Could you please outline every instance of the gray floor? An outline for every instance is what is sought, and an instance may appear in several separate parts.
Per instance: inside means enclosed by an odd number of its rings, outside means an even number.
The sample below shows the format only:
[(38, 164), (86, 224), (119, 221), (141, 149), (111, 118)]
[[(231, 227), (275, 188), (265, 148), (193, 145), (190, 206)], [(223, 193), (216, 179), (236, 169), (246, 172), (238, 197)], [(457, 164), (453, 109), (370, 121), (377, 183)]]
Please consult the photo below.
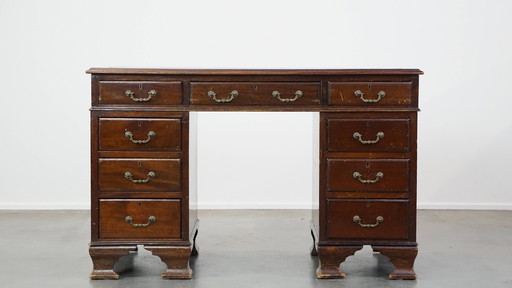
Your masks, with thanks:
[(383, 257), (366, 248), (349, 258), (341, 265), (348, 278), (331, 280), (317, 280), (314, 275), (318, 260), (308, 254), (311, 243), (308, 227), (309, 213), (301, 210), (233, 210), (229, 211), (201, 211), (201, 225), (198, 240), (201, 253), (190, 262), (195, 275), (192, 280), (164, 280), (159, 277), (165, 266), (158, 259), (142, 249), (133, 258), (133, 269), (123, 272), (120, 280), (89, 280), (88, 275), (92, 267), (87, 250), (89, 235), (89, 213), (85, 211), (0, 211), (0, 287), (14, 288), (19, 287), (195, 287), (361, 287), (512, 287), (512, 211), (418, 211), (418, 240), (420, 247), (415, 269), (420, 278), (415, 281), (389, 280), (385, 277), (392, 267)]

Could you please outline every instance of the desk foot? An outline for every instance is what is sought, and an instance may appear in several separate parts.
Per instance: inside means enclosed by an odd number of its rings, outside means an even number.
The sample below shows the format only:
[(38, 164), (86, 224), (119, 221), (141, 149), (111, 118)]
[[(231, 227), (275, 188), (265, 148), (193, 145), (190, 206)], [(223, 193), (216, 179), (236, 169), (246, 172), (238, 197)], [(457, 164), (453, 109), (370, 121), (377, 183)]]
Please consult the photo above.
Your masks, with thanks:
[(90, 256), (93, 263), (93, 270), (90, 275), (90, 279), (94, 280), (113, 279), (119, 279), (119, 275), (114, 270), (114, 266), (119, 259), (121, 257), (129, 254), (129, 252), (137, 250), (137, 246), (89, 246), (89, 252)]
[(319, 266), (316, 271), (316, 275), (318, 279), (340, 278), (344, 278), (345, 274), (340, 270), (340, 264), (345, 261), (346, 258), (352, 255), (359, 250), (362, 249), (362, 246), (318, 246), (317, 250), (319, 258)]
[(151, 251), (153, 255), (160, 257), (161, 261), (165, 263), (168, 269), (160, 276), (165, 279), (192, 279), (192, 271), (189, 266), (189, 261), (191, 253), (191, 248), (188, 246), (145, 246), (145, 249)]
[(389, 275), (389, 279), (400, 279), (413, 280), (418, 278), (413, 269), (415, 259), (417, 255), (418, 251), (417, 247), (410, 247), (376, 246), (372, 246), (373, 251), (378, 252), (387, 257), (394, 266), (395, 270)]

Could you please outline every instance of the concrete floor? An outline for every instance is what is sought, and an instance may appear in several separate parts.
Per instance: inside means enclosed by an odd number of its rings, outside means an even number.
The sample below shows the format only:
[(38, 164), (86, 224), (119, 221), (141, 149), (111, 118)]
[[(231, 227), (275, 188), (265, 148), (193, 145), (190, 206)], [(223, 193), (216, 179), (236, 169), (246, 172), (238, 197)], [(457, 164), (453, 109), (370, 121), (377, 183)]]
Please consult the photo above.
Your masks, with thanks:
[(386, 276), (392, 268), (385, 258), (366, 247), (342, 263), (342, 270), (348, 275), (346, 279), (318, 280), (313, 275), (318, 263), (316, 257), (309, 256), (311, 241), (309, 231), (309, 212), (301, 210), (232, 210), (228, 211), (200, 211), (201, 225), (198, 240), (201, 253), (190, 262), (195, 274), (192, 280), (163, 280), (159, 276), (164, 269), (164, 264), (142, 248), (133, 258), (133, 268), (121, 274), (121, 280), (88, 280), (92, 266), (87, 249), (89, 238), (89, 211), (0, 211), (0, 287), (12, 288), (21, 287), (62, 287), (69, 288), (92, 287), (251, 287), (288, 287), (292, 288), (311, 287), (433, 287), (437, 288), (472, 287), (512, 287), (512, 211), (418, 211), (418, 230), (419, 254), (414, 267), (420, 279), (414, 281), (400, 280), (388, 280)]

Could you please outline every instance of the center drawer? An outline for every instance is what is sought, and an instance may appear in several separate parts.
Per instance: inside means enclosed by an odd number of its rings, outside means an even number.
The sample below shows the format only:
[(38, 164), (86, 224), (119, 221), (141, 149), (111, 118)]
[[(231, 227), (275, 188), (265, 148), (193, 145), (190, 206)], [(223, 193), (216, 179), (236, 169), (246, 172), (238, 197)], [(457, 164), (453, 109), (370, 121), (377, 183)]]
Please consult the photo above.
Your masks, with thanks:
[(191, 85), (191, 104), (208, 105), (224, 105), (231, 103), (234, 105), (281, 105), (285, 106), (296, 105), (310, 105), (320, 103), (320, 83), (316, 82), (193, 82)]
[(99, 188), (100, 192), (181, 192), (181, 161), (178, 159), (105, 159), (103, 158), (99, 160)]
[(136, 199), (125, 200), (123, 199), (101, 199), (99, 202), (99, 239), (177, 239), (181, 238), (181, 201), (178, 199), (166, 199), (158, 200)]

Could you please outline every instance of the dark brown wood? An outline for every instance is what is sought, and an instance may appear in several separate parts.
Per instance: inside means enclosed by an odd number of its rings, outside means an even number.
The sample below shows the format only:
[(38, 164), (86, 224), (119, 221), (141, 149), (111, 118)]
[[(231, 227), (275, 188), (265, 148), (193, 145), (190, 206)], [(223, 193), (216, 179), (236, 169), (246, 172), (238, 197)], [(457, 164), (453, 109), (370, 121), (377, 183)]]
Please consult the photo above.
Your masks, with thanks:
[[(359, 119), (329, 119), (327, 124), (328, 128), (328, 150), (331, 152), (408, 152), (410, 148), (409, 139), (410, 122), (409, 119), (395, 119), (369, 118), (365, 119), (359, 116)], [(365, 144), (365, 141), (372, 141), (377, 142)]]
[(243, 75), (314, 75), (371, 75), (422, 75), (423, 71), (416, 69), (256, 69), (174, 69), (122, 68), (90, 68), (85, 72), (89, 74), (117, 74), (121, 75), (125, 74), (132, 75), (221, 75), (225, 76), (236, 75), (234, 76)]
[[(134, 191), (157, 192), (177, 192), (181, 191), (181, 163), (180, 159), (141, 159), (133, 158), (127, 159), (123, 158), (119, 159), (109, 159), (101, 158), (99, 161), (99, 185), (98, 190), (102, 192), (130, 192)], [(131, 174), (131, 179), (128, 179), (125, 174), (127, 172)], [(148, 181), (144, 183), (135, 183), (132, 181)]]
[[(279, 82), (275, 83), (271, 82), (193, 82), (191, 85), (191, 104), (200, 105), (264, 105), (285, 106), (308, 105), (312, 105), (320, 103), (320, 83), (285, 83)], [(209, 90), (216, 93), (216, 97), (219, 101), (231, 98), (232, 91), (237, 91), (238, 95), (231, 101), (227, 103), (217, 102), (208, 95)], [(285, 100), (284, 102), (273, 96), (273, 91), (279, 91), (281, 99)], [(302, 96), (294, 101), (290, 101), (296, 98), (295, 93), (300, 90), (302, 92)]]
[[(114, 199), (101, 199), (99, 205), (99, 239), (181, 239), (181, 231), (180, 227), (181, 221), (180, 217), (181, 213), (181, 203), (180, 199), (164, 199), (160, 200), (152, 199), (132, 199), (128, 200)], [(130, 223), (126, 221), (126, 217), (131, 217), (133, 225), (148, 225), (144, 227), (135, 227)], [(148, 221), (151, 216), (155, 218), (154, 222)]]
[[(416, 250), (416, 149), (419, 75), (424, 73), (415, 69), (253, 70), (134, 69), (92, 68), (86, 72), (91, 74), (91, 248), (96, 274), (106, 273), (95, 278), (116, 278), (112, 268), (119, 256), (137, 245), (144, 245), (169, 266), (163, 278), (190, 278), (192, 273), (188, 264), (190, 255), (196, 255), (198, 251), (196, 240), (199, 222), (197, 215), (196, 150), (195, 111), (311, 111), (320, 113), (319, 162), (318, 209), (313, 210), (312, 228), (313, 244), (310, 254), (319, 256), (320, 266), (316, 274), (320, 278), (335, 278), (344, 276), (339, 267), (341, 262), (364, 245), (371, 245), (389, 258), (397, 268), (390, 278), (411, 279)], [(234, 89), (239, 94), (230, 101), (216, 101), (207, 93), (214, 90), (216, 99), (227, 99)], [(156, 216), (156, 221), (149, 221), (150, 216)], [(133, 220), (127, 222), (126, 216), (131, 216)], [(279, 91), (281, 102), (274, 91)]]
[(413, 269), (415, 259), (417, 255), (418, 251), (417, 247), (400, 247), (378, 246), (372, 246), (373, 251), (378, 252), (387, 257), (394, 266), (395, 268), (393, 272), (388, 275), (389, 279), (398, 279), (413, 280), (417, 278), (417, 276)]
[[(412, 82), (366, 82), (329, 82), (329, 105), (344, 105), (373, 106), (398, 105), (410, 105), (412, 96), (411, 94), (412, 86)], [(355, 95), (356, 91), (359, 91), (363, 93), (363, 99)], [(385, 94), (379, 101), (379, 94), (382, 90)], [(374, 100), (379, 102), (366, 102), (362, 99), (372, 101)]]
[(137, 246), (89, 246), (89, 253), (93, 263), (93, 270), (90, 275), (90, 279), (94, 280), (113, 279), (118, 279), (119, 275), (114, 270), (114, 265), (116, 264), (120, 257), (127, 255), (129, 252), (137, 250)]
[[(175, 105), (182, 104), (181, 83), (179, 82), (127, 81), (99, 81), (99, 96), (98, 101), (100, 105), (117, 104), (146, 106), (157, 105)], [(155, 91), (155, 96), (145, 102), (145, 100), (137, 101), (126, 95), (126, 91), (131, 91), (135, 99), (147, 99), (151, 90)]]
[[(99, 150), (105, 151), (181, 151), (181, 121), (179, 118), (171, 119), (165, 119), (159, 118), (155, 119), (149, 118), (101, 118), (99, 121)], [(127, 138), (126, 133), (130, 134)], [(143, 141), (140, 143), (137, 141)]]
[[(409, 235), (408, 218), (409, 200), (389, 200), (357, 199), (329, 199), (328, 204), (327, 221), (329, 225), (327, 229), (327, 237), (330, 239), (346, 239), (369, 240), (407, 240)], [(355, 216), (359, 216), (360, 222), (353, 221)], [(368, 225), (373, 225), (378, 224), (374, 227), (363, 227), (360, 225)], [(379, 223), (376, 218), (383, 217), (383, 221)]]
[[(90, 210), (91, 218), (91, 223), (90, 227), (91, 235), (91, 244), (98, 240), (98, 224), (99, 220), (98, 205), (98, 142), (99, 144), (97, 131), (98, 131), (98, 111), (91, 111), (90, 131), (91, 135), (90, 151), (91, 155), (91, 160), (90, 164), (91, 172), (90, 187), (91, 191), (90, 195), (91, 211)], [(94, 85), (97, 76), (93, 76), (92, 92), (94, 96), (97, 91), (97, 85)], [(93, 95), (93, 99), (95, 98)]]
[[(382, 75), (375, 76), (372, 80), (362, 76), (358, 79), (350, 77), (328, 81), (328, 100), (322, 104), (340, 108), (340, 110), (323, 110), (320, 114), (320, 189), (318, 240), (317, 247), (351, 247), (355, 245), (369, 245), (404, 248), (392, 251), (394, 259), (407, 259), (408, 265), (414, 263), (414, 258), (410, 257), (410, 247), (417, 247), (416, 238), (416, 154), (418, 87), (418, 78), (398, 77), (381, 81)], [(378, 102), (365, 102), (354, 95), (355, 90), (361, 90), (367, 99), (377, 99), (379, 90), (384, 90), (386, 95)], [(355, 132), (361, 133), (361, 140), (376, 140), (377, 133), (383, 132), (385, 136), (375, 143), (362, 143), (353, 136)], [(362, 183), (353, 175), (359, 171), (361, 180), (376, 180), (376, 174), (381, 171), (384, 175), (379, 181)], [(390, 278), (400, 278), (398, 271)], [(384, 219), (376, 226), (379, 215)], [(411, 110), (402, 110), (407, 106)]]
[(189, 258), (191, 254), (191, 250), (190, 247), (186, 247), (158, 246), (145, 246), (145, 249), (151, 251), (153, 255), (160, 257), (161, 261), (165, 263), (167, 267), (166, 271), (160, 276), (165, 279), (188, 279), (192, 278), (192, 271), (189, 266)]
[(196, 246), (196, 239), (199, 227), (198, 210), (197, 176), (197, 139), (198, 133), (197, 129), (198, 113), (190, 112), (184, 114), (184, 119), (183, 121), (187, 128), (182, 131), (184, 131), (182, 139), (183, 143), (184, 151), (182, 158), (184, 162), (188, 163), (186, 169), (183, 169), (182, 178), (182, 186), (184, 191), (188, 191), (188, 201), (183, 201), (182, 206), (182, 214), (184, 219), (182, 222), (182, 231), (189, 231), (188, 235), (184, 232), (181, 238), (185, 241), (189, 239), (193, 239), (193, 245)]
[(343, 278), (347, 275), (340, 270), (340, 264), (348, 257), (355, 254), (358, 250), (362, 249), (362, 246), (318, 246), (317, 248), (319, 260), (319, 266), (316, 271), (317, 278), (322, 279)]
[[(409, 159), (380, 159), (364, 158), (362, 159), (327, 159), (328, 181), (327, 191), (369, 192), (376, 191), (405, 192), (409, 190), (409, 176)], [(360, 181), (377, 181), (374, 183), (364, 183)], [(360, 175), (357, 179), (353, 173), (359, 173)], [(380, 179), (379, 175), (384, 175)]]

